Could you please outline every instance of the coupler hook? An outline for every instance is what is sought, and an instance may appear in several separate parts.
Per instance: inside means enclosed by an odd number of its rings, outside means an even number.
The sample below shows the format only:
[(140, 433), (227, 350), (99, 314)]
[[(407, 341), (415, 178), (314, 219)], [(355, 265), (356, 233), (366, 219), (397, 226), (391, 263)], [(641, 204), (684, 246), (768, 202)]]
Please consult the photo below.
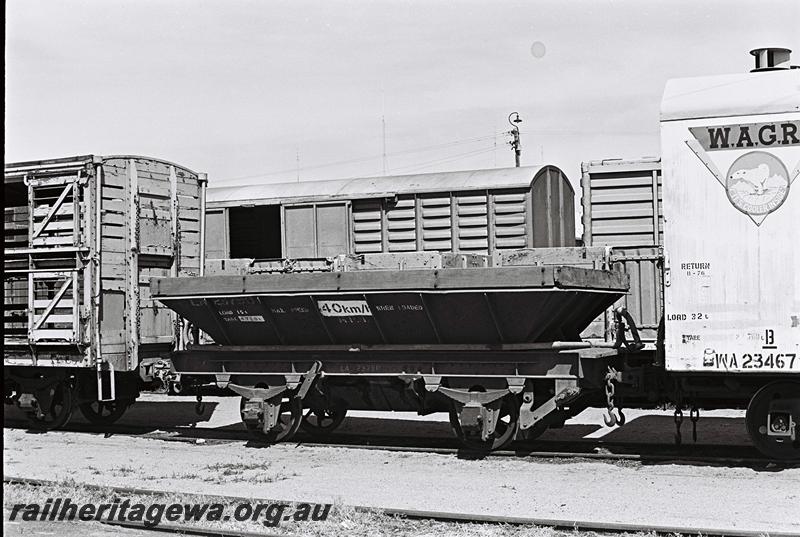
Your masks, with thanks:
[[(616, 340), (614, 344), (614, 348), (620, 348), (624, 346), (627, 350), (634, 353), (641, 351), (644, 347), (636, 325), (630, 313), (623, 307), (619, 307), (614, 310), (614, 315), (617, 329)], [(626, 322), (633, 338), (633, 342), (629, 342), (625, 336), (626, 328)]]

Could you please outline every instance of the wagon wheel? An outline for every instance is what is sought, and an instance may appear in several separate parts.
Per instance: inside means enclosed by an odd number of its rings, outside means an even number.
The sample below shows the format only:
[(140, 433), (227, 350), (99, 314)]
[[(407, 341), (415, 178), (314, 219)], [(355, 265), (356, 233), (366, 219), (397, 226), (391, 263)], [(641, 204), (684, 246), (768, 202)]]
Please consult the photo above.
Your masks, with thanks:
[[(800, 419), (800, 382), (790, 381), (777, 381), (769, 384), (761, 388), (753, 397), (748, 406), (745, 419), (748, 433), (754, 445), (760, 452), (769, 457), (784, 460), (800, 460), (800, 437), (793, 441), (790, 436), (780, 437), (768, 435), (768, 416), (771, 404), (778, 403), (782, 399), (795, 400), (784, 405), (787, 410), (784, 416), (773, 418), (772, 426), (774, 430), (789, 426), (790, 419), (797, 424)], [(795, 427), (800, 428), (800, 423)]]
[(309, 409), (304, 418), (301, 424), (303, 430), (313, 435), (323, 436), (329, 434), (340, 425), (346, 416), (347, 409), (342, 402), (336, 402), (331, 404), (329, 408), (315, 410)]
[(493, 434), (491, 438), (485, 441), (465, 434), (459, 421), (458, 410), (455, 404), (452, 405), (449, 414), (451, 427), (459, 440), (465, 448), (480, 451), (489, 451), (501, 449), (512, 442), (518, 427), (518, 410), (516, 401), (513, 396), (507, 396), (502, 398), (501, 403), (500, 414)]
[[(258, 426), (250, 425), (243, 421), (252, 439), (258, 442), (267, 443), (276, 443), (281, 441), (290, 439), (298, 430), (303, 420), (302, 407), (302, 401), (293, 397), (291, 397), (282, 401), (280, 405), (281, 412), (278, 422), (274, 428), (265, 434)], [(240, 412), (244, 407), (246, 399), (242, 398), (240, 405)]]
[(126, 400), (100, 401), (93, 401), (80, 404), (78, 408), (86, 420), (93, 424), (100, 425), (110, 425), (117, 421), (131, 405), (133, 401), (125, 399)]
[[(38, 407), (31, 411), (26, 412), (26, 416), (33, 428), (40, 430), (53, 430), (64, 426), (70, 419), (72, 415), (74, 407), (74, 395), (72, 387), (67, 382), (59, 382), (35, 394)], [(45, 401), (44, 405), (41, 401)]]

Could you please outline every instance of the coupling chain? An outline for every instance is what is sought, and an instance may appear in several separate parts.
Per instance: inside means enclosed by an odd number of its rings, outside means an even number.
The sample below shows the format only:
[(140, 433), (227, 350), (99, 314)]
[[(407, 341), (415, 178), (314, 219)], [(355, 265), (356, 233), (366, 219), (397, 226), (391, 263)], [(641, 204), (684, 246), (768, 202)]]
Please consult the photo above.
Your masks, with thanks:
[(683, 412), (679, 403), (675, 408), (674, 415), (674, 419), (676, 427), (675, 438), (675, 445), (681, 445), (682, 441), (681, 429), (681, 425), (683, 421)]
[[(626, 418), (622, 410), (621, 406), (617, 406), (615, 401), (616, 389), (615, 382), (619, 380), (621, 374), (614, 368), (609, 365), (608, 370), (605, 376), (605, 390), (607, 406), (606, 414), (603, 419), (607, 427), (611, 427), (616, 425), (623, 426), (626, 422)], [(614, 411), (616, 407), (616, 415)]]
[(690, 410), (690, 419), (692, 423), (692, 432), (693, 442), (697, 442), (697, 423), (700, 417), (699, 410), (697, 406), (693, 405)]
[[(679, 402), (675, 408), (674, 415), (674, 419), (676, 427), (675, 438), (675, 444), (680, 446), (682, 442), (681, 425), (683, 421), (683, 415), (682, 406)], [(700, 415), (699, 409), (696, 405), (692, 404), (689, 411), (689, 416), (692, 423), (692, 436), (693, 442), (697, 442), (697, 422), (699, 421)]]

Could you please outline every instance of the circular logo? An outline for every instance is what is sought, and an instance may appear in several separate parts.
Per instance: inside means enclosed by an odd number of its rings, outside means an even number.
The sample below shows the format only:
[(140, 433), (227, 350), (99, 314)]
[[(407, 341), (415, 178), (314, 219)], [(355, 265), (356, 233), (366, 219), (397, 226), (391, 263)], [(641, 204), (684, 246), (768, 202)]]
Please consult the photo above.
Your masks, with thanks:
[(788, 171), (784, 165), (779, 159), (768, 153), (760, 151), (755, 151), (743, 155), (735, 160), (729, 169), (726, 180), (726, 191), (729, 199), (734, 206), (743, 213), (750, 215), (766, 215), (774, 211), (783, 204), (788, 195), (790, 184)]

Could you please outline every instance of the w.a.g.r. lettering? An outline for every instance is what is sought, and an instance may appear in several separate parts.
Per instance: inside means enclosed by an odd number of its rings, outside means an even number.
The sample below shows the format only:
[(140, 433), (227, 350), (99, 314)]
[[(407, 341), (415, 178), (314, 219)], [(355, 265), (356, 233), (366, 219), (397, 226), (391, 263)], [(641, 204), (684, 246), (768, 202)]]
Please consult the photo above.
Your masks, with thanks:
[(777, 122), (714, 126), (693, 127), (689, 129), (692, 134), (706, 151), (741, 149), (760, 147), (775, 147), (795, 145), (800, 145), (800, 121), (783, 121)]

